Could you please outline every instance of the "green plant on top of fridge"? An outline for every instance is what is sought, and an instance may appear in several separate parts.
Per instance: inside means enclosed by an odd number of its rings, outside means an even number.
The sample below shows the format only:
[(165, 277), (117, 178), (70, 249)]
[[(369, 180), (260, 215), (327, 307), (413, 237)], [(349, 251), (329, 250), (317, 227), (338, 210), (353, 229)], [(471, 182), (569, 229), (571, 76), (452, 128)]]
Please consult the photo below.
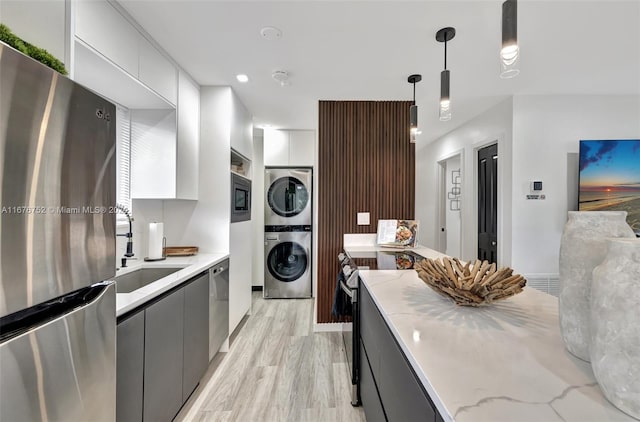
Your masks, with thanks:
[(67, 75), (67, 71), (63, 63), (52, 55), (47, 51), (41, 48), (35, 46), (23, 40), (17, 36), (5, 25), (0, 23), (0, 40), (24, 54), (29, 56), (47, 66), (55, 70), (63, 75)]

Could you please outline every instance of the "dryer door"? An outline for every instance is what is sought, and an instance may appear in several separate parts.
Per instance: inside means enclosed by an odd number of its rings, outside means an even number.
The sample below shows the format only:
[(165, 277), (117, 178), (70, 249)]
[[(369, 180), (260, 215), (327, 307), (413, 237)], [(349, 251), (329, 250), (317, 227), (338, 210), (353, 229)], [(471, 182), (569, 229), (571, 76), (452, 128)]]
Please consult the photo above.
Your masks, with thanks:
[(268, 254), (266, 266), (271, 276), (280, 281), (285, 282), (293, 282), (299, 279), (307, 270), (308, 260), (307, 254), (303, 246), (295, 242), (286, 241), (275, 245)]
[(276, 179), (270, 186), (267, 193), (267, 201), (270, 208), (273, 212), (282, 217), (293, 217), (301, 213), (306, 207), (309, 202), (310, 196), (309, 192), (303, 182), (297, 178), (292, 176), (284, 176)]

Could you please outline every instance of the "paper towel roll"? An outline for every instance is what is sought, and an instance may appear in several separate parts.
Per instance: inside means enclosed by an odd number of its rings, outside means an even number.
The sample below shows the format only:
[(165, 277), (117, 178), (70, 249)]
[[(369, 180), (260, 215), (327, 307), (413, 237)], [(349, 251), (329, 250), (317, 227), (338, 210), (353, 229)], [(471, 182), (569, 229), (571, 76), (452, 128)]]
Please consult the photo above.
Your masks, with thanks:
[(157, 223), (149, 223), (148, 250), (148, 259), (158, 259), (163, 257), (162, 249), (163, 245), (163, 223)]

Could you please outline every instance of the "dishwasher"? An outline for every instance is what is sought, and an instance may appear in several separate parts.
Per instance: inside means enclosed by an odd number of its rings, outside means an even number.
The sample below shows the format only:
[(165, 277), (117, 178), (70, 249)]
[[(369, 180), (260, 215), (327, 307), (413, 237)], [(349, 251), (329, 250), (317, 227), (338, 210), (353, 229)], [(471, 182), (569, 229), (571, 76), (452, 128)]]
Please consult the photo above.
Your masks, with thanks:
[(215, 265), (209, 269), (209, 281), (210, 285), (209, 292), (209, 361), (213, 358), (229, 335), (229, 258)]

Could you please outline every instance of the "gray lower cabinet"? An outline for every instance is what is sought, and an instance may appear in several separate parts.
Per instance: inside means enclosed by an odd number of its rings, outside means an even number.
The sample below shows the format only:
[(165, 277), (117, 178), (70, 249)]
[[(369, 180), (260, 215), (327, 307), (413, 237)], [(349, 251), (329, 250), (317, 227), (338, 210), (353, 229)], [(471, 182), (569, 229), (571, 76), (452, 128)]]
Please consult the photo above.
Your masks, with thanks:
[(143, 421), (154, 422), (171, 421), (182, 405), (183, 401), (182, 389), (183, 359), (184, 303), (184, 289), (180, 289), (148, 307), (145, 312), (145, 342)]
[[(181, 287), (164, 295), (148, 305), (144, 305), (134, 314), (119, 321), (117, 328), (117, 392), (116, 413), (118, 422), (168, 422), (172, 420), (189, 397), (208, 368), (209, 360), (209, 273), (205, 272), (186, 283)], [(228, 315), (225, 320), (228, 327)]]
[(209, 274), (205, 273), (197, 278), (184, 288), (184, 317), (183, 376), (182, 399), (184, 403), (194, 390), (207, 369), (209, 361)]
[(361, 341), (360, 344), (360, 354), (361, 358), (360, 379), (360, 394), (364, 409), (367, 422), (384, 422), (386, 419), (376, 385), (372, 373), (367, 356)]
[[(361, 343), (363, 347), (361, 355), (361, 378), (360, 382), (362, 403), (368, 420), (370, 413), (378, 421), (381, 408), (386, 421), (428, 421), (435, 422), (441, 420), (440, 416), (427, 393), (416, 376), (366, 288), (362, 284), (359, 290), (360, 299)], [(377, 395), (366, 391), (371, 389), (371, 383), (376, 390)]]
[(144, 353), (144, 334), (145, 312), (140, 311), (117, 325), (117, 356), (116, 417), (118, 422), (138, 422), (142, 420)]

